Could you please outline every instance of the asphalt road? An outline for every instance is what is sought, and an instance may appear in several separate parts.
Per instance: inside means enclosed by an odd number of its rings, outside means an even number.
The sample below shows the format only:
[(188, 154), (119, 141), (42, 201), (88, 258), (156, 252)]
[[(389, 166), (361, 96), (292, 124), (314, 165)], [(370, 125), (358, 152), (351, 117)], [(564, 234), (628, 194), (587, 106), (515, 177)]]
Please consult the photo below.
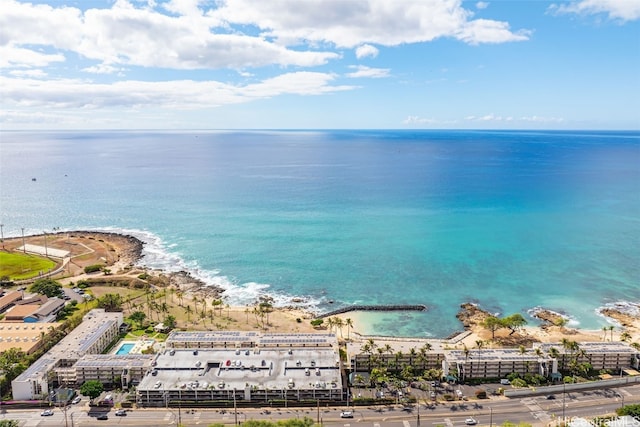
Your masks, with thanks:
[[(506, 421), (530, 423), (535, 426), (543, 426), (563, 417), (587, 417), (611, 413), (624, 404), (640, 403), (640, 384), (623, 388), (556, 394), (554, 400), (541, 396), (514, 399), (500, 398), (479, 401), (450, 403), (427, 406), (423, 404), (408, 409), (400, 406), (382, 407), (353, 407), (354, 419), (340, 419), (341, 408), (299, 408), (261, 409), (238, 409), (237, 422), (253, 419), (276, 420), (307, 417), (320, 421), (327, 426), (353, 427), (418, 427), (418, 415), (420, 427), (438, 425), (443, 425), (448, 427), (465, 425), (465, 419), (472, 417), (478, 421), (478, 425), (499, 425)], [(40, 416), (40, 410), (9, 410), (0, 414), (0, 419), (15, 419), (20, 421), (22, 426), (65, 427), (110, 425), (129, 426), (174, 426), (180, 421), (187, 426), (206, 426), (213, 423), (236, 424), (236, 415), (233, 410), (198, 409), (194, 410), (171, 408), (130, 410), (125, 417), (117, 417), (114, 410), (107, 412), (108, 420), (98, 420), (88, 414), (87, 407), (70, 405), (65, 414), (57, 407), (53, 416), (46, 417)]]

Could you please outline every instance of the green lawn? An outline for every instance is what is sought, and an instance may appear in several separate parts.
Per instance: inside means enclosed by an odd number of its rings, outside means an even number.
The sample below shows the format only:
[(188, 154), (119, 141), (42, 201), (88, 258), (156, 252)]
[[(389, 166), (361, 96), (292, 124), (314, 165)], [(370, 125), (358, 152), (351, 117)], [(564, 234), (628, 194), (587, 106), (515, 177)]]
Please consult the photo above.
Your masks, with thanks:
[(49, 259), (32, 255), (27, 255), (20, 253), (12, 253), (0, 252), (0, 277), (9, 277), (10, 280), (19, 280), (33, 277), (38, 275), (40, 271), (45, 272), (55, 267), (56, 263)]

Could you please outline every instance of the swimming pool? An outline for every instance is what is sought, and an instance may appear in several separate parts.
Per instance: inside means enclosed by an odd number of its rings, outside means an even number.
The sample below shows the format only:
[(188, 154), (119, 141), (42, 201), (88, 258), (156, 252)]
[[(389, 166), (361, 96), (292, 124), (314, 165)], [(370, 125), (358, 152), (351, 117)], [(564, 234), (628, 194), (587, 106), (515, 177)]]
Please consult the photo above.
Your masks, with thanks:
[(134, 343), (123, 343), (118, 349), (116, 353), (114, 354), (119, 355), (129, 354), (132, 349), (135, 345)]

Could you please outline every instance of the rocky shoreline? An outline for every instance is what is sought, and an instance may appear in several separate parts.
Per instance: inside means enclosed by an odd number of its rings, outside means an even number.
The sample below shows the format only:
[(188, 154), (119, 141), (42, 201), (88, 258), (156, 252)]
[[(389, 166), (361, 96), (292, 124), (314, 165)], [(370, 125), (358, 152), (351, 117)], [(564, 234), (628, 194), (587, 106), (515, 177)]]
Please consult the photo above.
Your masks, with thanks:
[[(137, 268), (150, 275), (149, 282), (160, 287), (171, 287), (184, 293), (218, 299), (223, 298), (225, 289), (210, 285), (186, 271), (170, 272), (159, 270), (150, 270), (142, 267), (140, 261), (144, 259), (144, 250), (145, 242), (134, 236), (116, 232), (78, 230), (74, 231), (51, 233), (60, 236), (71, 237), (77, 239), (88, 239), (105, 242), (115, 256), (114, 269), (121, 269), (124, 274), (137, 274), (133, 269)], [(621, 303), (598, 310), (601, 315), (611, 319), (623, 329), (636, 334), (640, 331), (640, 304), (634, 303)], [(580, 334), (581, 331), (565, 327), (568, 317), (562, 314), (543, 308), (536, 308), (529, 311), (529, 315), (540, 321), (539, 330), (544, 334), (550, 335), (555, 334), (571, 335)], [(464, 330), (471, 331), (479, 335), (486, 336), (487, 329), (482, 325), (486, 318), (495, 314), (481, 308), (477, 304), (469, 302), (462, 304), (460, 310), (456, 316), (463, 325)], [(532, 336), (525, 331), (520, 332), (500, 337), (499, 341), (504, 344), (512, 341), (527, 342), (532, 340)], [(369, 306), (362, 306), (363, 311), (373, 309), (380, 311), (397, 310), (397, 306), (387, 305), (373, 308)], [(424, 309), (423, 305), (413, 307), (403, 306), (399, 309)], [(282, 308), (286, 310), (300, 310), (300, 307), (293, 306)], [(359, 307), (347, 307), (339, 310), (359, 310)], [(111, 278), (116, 279), (119, 274), (117, 273)]]

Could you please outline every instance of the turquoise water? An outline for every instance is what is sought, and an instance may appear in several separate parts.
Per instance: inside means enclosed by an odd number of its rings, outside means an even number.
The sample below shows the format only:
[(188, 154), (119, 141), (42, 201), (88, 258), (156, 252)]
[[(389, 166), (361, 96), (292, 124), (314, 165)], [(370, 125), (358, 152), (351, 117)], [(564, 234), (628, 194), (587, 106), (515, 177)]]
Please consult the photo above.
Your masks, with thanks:
[(119, 355), (129, 354), (135, 344), (131, 343), (123, 343), (118, 349), (116, 353), (114, 354)]
[(2, 132), (0, 143), (0, 217), (6, 236), (50, 231), (54, 228), (116, 230), (133, 234), (148, 242), (142, 262), (154, 268), (187, 269), (210, 283), (224, 287), (230, 303), (250, 304), (262, 293), (272, 294), (280, 305), (291, 305), (293, 296), (305, 299), (305, 307), (323, 311), (347, 304), (423, 303), (430, 309), (424, 313), (398, 313), (366, 318), (368, 331), (388, 335), (446, 336), (462, 327), (454, 317), (461, 303), (471, 301), (499, 314), (524, 313), (538, 306), (570, 314), (575, 325), (596, 329), (605, 323), (595, 309), (615, 302), (640, 302), (640, 135), (636, 132), (418, 132), (396, 131), (248, 132), (138, 132), (69, 132), (47, 133)]

